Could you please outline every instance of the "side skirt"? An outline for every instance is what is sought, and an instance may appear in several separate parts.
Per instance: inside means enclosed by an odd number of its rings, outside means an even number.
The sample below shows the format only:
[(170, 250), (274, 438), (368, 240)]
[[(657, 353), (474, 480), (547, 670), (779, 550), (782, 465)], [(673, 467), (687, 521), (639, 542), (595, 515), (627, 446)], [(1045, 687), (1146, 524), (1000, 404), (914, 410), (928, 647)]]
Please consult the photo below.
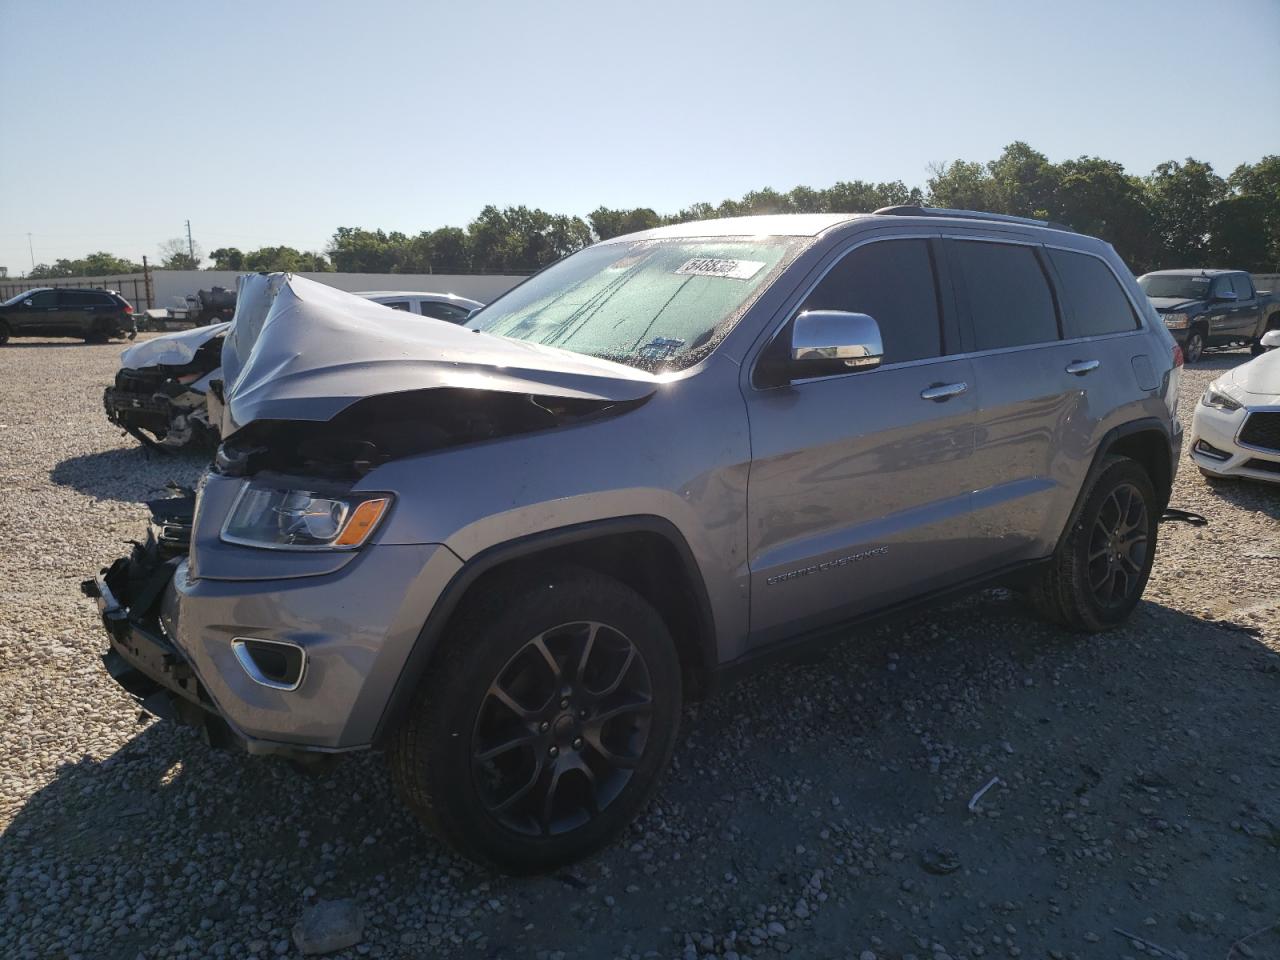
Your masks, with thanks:
[(708, 695), (714, 695), (767, 666), (796, 659), (848, 639), (849, 632), (894, 621), (990, 587), (1000, 586), (1015, 587), (1029, 580), (1052, 560), (1052, 556), (1033, 561), (1017, 563), (949, 587), (803, 633), (752, 652), (716, 668), (709, 679)]

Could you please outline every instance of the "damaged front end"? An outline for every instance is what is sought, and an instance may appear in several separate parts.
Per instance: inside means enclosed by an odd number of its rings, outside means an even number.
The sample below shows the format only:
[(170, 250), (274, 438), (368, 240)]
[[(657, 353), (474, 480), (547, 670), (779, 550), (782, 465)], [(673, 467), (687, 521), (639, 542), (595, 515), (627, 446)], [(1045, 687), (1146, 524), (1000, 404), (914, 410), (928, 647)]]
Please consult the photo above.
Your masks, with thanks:
[(160, 618), (161, 600), (189, 546), (194, 516), (195, 495), (188, 490), (183, 496), (148, 502), (151, 518), (145, 542), (135, 542), (132, 552), (81, 585), (83, 593), (94, 599), (111, 644), (101, 658), (108, 673), (147, 712), (162, 719), (185, 723), (200, 728), (209, 742), (222, 745), (235, 738), (222, 719), (188, 661), (165, 634)]
[(153, 339), (129, 349), (122, 356), (122, 368), (117, 372), (114, 384), (104, 390), (103, 403), (108, 419), (149, 448), (172, 451), (215, 447), (218, 437), (217, 418), (211, 420), (208, 405), (209, 395), (219, 390), (223, 336), (228, 323)]

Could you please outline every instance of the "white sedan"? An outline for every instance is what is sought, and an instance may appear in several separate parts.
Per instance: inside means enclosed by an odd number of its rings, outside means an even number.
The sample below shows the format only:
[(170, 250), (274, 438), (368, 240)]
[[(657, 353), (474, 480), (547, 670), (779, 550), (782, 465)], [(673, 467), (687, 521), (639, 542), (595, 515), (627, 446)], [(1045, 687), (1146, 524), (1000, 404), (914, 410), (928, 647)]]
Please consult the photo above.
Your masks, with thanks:
[(460, 325), (474, 312), (484, 305), (480, 302), (452, 294), (409, 291), (384, 291), (358, 291), (354, 295), (369, 299), (391, 308), (443, 320)]
[(1265, 333), (1260, 344), (1269, 351), (1249, 362), (1234, 368), (1210, 384), (1194, 410), (1190, 441), (1190, 457), (1208, 477), (1240, 477), (1280, 483), (1280, 348), (1280, 330)]

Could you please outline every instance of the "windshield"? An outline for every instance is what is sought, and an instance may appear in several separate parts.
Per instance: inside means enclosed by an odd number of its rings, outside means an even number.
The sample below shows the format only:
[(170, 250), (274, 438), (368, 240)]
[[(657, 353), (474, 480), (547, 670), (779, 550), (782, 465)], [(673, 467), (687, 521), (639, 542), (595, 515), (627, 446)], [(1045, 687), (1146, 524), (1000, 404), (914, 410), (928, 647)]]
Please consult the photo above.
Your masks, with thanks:
[(798, 250), (804, 239), (791, 237), (762, 237), (624, 241), (592, 246), (548, 268), (476, 314), (466, 323), (469, 328), (612, 360), (651, 371), (686, 368), (709, 354), (758, 294)]
[(1139, 286), (1149, 298), (1171, 298), (1183, 300), (1206, 299), (1211, 279), (1205, 276), (1147, 275), (1138, 279)]
[(31, 297), (35, 293), (41, 292), (44, 288), (34, 288), (36, 289), (27, 290), (20, 292), (14, 296), (0, 303), (0, 306), (8, 306), (15, 305), (20, 302)]

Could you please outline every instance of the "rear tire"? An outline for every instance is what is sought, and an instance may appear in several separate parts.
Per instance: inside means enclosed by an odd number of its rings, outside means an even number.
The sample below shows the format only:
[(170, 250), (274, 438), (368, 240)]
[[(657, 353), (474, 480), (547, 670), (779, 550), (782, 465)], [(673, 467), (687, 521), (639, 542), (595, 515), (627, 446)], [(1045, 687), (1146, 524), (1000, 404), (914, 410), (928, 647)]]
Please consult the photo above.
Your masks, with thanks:
[(610, 577), (572, 566), (510, 577), (473, 598), (455, 619), (416, 693), (410, 714), (392, 741), (389, 760), (396, 789), (416, 816), (462, 855), (512, 874), (543, 872), (584, 857), (613, 840), (635, 816), (656, 787), (673, 751), (681, 712), (681, 670), (675, 646), (662, 618), (639, 594)]
[(1115, 626), (1127, 618), (1141, 598), (1151, 572), (1158, 536), (1158, 509), (1156, 495), (1146, 471), (1135, 461), (1124, 457), (1109, 457), (1091, 484), (1081, 511), (1031, 591), (1031, 602), (1045, 619), (1080, 632), (1098, 632)]

